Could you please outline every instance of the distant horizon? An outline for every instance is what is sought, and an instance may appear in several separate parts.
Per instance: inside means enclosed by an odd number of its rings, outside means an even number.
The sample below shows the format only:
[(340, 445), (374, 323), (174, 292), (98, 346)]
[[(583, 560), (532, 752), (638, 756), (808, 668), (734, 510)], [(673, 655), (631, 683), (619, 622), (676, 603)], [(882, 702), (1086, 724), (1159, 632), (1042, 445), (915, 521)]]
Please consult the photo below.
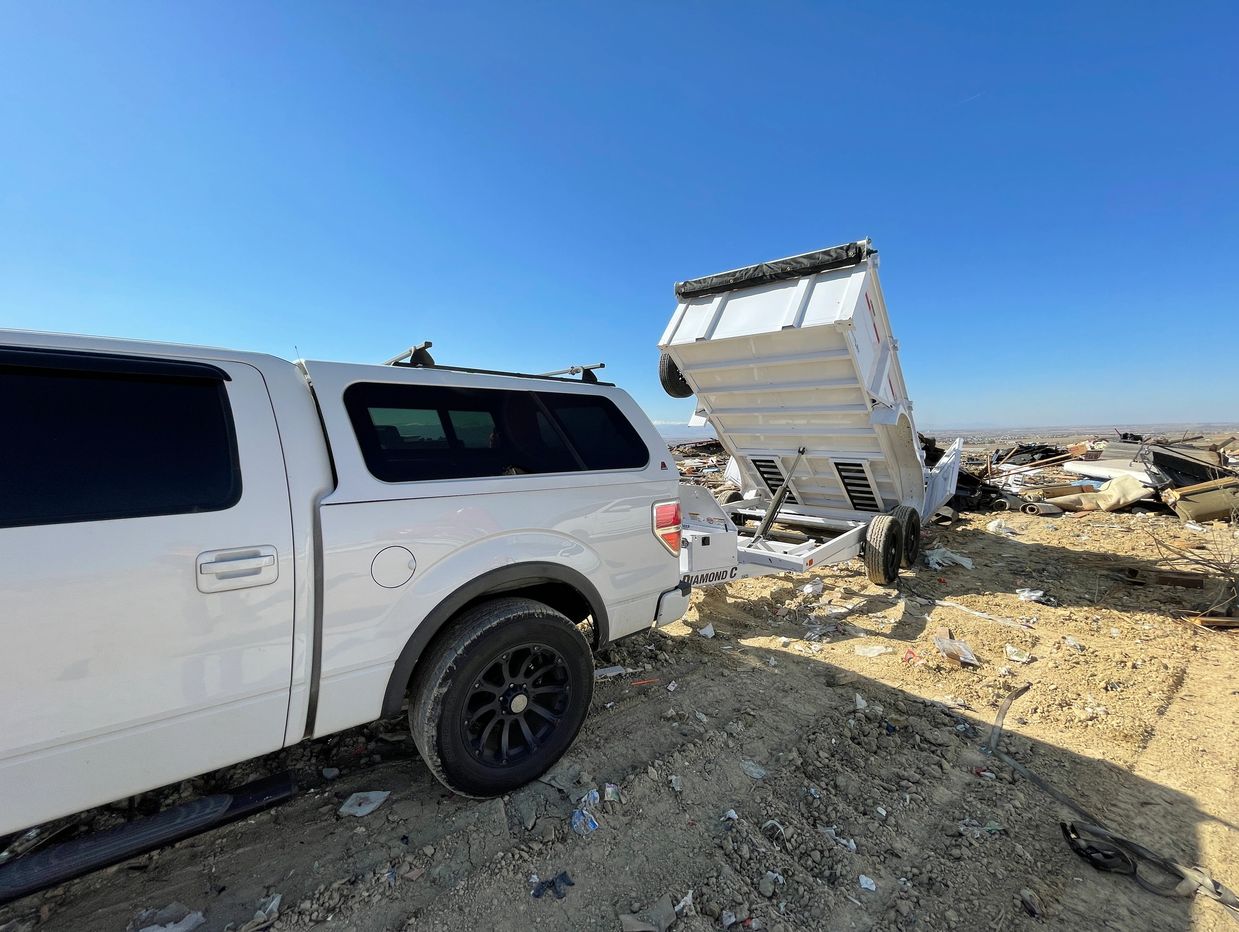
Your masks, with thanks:
[[(1102, 434), (1120, 431), (1146, 434), (1160, 432), (1187, 430), (1202, 431), (1206, 433), (1231, 430), (1239, 431), (1239, 421), (1224, 421), (1197, 422), (1189, 421), (1171, 422), (1127, 423), (1108, 425), (1093, 424), (1027, 425), (978, 424), (974, 425), (917, 425), (917, 429), (924, 434), (1000, 433), (1005, 432), (1036, 433), (1089, 433)], [(665, 438), (690, 440), (716, 438), (717, 434), (710, 425), (692, 426), (685, 423), (655, 419), (654, 424)]]

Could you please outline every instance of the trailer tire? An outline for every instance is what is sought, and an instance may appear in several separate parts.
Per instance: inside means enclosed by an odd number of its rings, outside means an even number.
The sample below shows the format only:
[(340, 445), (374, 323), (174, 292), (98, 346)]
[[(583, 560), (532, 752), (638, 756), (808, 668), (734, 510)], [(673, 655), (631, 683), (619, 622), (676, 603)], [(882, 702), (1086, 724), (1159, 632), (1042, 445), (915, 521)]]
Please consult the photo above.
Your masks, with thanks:
[(742, 492), (738, 490), (732, 489), (724, 492), (719, 498), (720, 503), (724, 505), (731, 504), (742, 501), (744, 497)]
[(896, 581), (902, 559), (904, 546), (901, 526), (893, 515), (877, 515), (872, 519), (866, 529), (864, 554), (864, 562), (868, 579), (877, 585), (890, 586)]
[(668, 354), (664, 353), (660, 355), (659, 366), (659, 380), (665, 392), (673, 398), (690, 398), (694, 393), (676, 364)]
[(500, 796), (545, 774), (575, 740), (589, 709), (594, 684), (593, 651), (583, 634), (566, 616), (538, 601), (520, 597), (501, 597), (469, 607), (445, 627), (419, 663), (410, 692), (409, 725), (419, 753), (435, 777), (455, 793), (480, 798)]
[(920, 552), (920, 540), (921, 524), (919, 512), (915, 509), (906, 505), (901, 505), (894, 509), (891, 515), (900, 525), (903, 537), (902, 558), (902, 568), (910, 568), (915, 564)]

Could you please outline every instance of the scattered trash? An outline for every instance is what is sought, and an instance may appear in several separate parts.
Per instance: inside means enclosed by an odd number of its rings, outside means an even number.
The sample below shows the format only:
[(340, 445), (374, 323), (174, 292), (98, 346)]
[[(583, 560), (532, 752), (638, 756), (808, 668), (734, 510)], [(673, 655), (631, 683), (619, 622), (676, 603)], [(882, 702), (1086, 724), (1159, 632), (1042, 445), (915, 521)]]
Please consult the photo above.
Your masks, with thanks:
[(1069, 635), (1064, 637), (1064, 643), (1068, 648), (1078, 652), (1084, 652), (1086, 648), (1082, 643), (1072, 636)]
[(1004, 649), (1006, 657), (1010, 660), (1017, 663), (1029, 663), (1032, 659), (1032, 655), (1028, 652), (1011, 644), (1006, 644)]
[(933, 642), (946, 658), (956, 661), (961, 666), (980, 666), (980, 663), (966, 642), (953, 638), (945, 628), (939, 631), (946, 631), (945, 636), (941, 633), (933, 637)]
[(603, 797), (604, 801), (609, 802), (623, 803), (622, 791), (618, 785), (611, 783), (605, 783)]
[(805, 595), (820, 595), (824, 589), (823, 581), (819, 578), (816, 578), (809, 583), (803, 586), (801, 590)]
[(1195, 521), (1186, 521), (1183, 525), (1184, 528), (1198, 533), (1206, 533), (1207, 529), (1202, 525)]
[(145, 910), (136, 917), (132, 925), (138, 928), (139, 932), (190, 932), (205, 924), (206, 920), (202, 911), (190, 911), (189, 908), (178, 902), (174, 902), (158, 910)]
[(327, 767), (322, 769), (321, 773), (324, 778), (329, 781), (337, 779), (340, 775), (341, 772), (339, 768), (333, 767)]
[(835, 826), (825, 827), (819, 825), (819, 830), (830, 840), (838, 846), (847, 850), (852, 853), (855, 853), (857, 849), (854, 839), (847, 839), (839, 837)]
[(867, 657), (874, 657), (893, 652), (893, 648), (879, 645), (856, 645), (855, 652), (858, 656)]
[(1044, 913), (1044, 908), (1039, 897), (1035, 892), (1028, 888), (1022, 888), (1019, 893), (1019, 898), (1022, 906), (1027, 913), (1034, 918), (1040, 918)]
[(674, 692), (678, 687), (678, 683), (673, 680), (666, 686), (667, 692)]
[(856, 711), (863, 711), (867, 708), (868, 702), (858, 693), (854, 693), (854, 705)]
[(785, 636), (781, 636), (779, 640), (780, 645), (783, 649), (787, 647), (791, 644), (791, 639)]
[(999, 518), (990, 522), (985, 526), (988, 532), (1002, 536), (1016, 536), (1019, 532), (1009, 526), (1004, 519)]
[[(237, 932), (257, 932), (268, 929), (279, 917), (279, 910), (282, 900), (282, 894), (276, 893), (259, 901), (257, 909), (252, 919), (239, 928)], [(389, 884), (394, 886), (394, 871), (390, 872)]]
[(672, 789), (677, 795), (683, 792), (682, 778), (676, 774), (669, 777), (669, 784)]
[(694, 717), (700, 722), (704, 724), (708, 721), (707, 716), (703, 713), (699, 711), (694, 712)]
[(707, 639), (715, 637), (715, 630), (712, 623), (708, 623), (697, 631), (699, 635)]
[(578, 801), (578, 806), (582, 809), (587, 809), (595, 807), (599, 804), (600, 798), (597, 788), (592, 788), (581, 796)]
[(723, 814), (719, 821), (730, 822), (738, 821), (738, 815), (734, 809), (728, 809)]
[(684, 897), (675, 905), (674, 910), (677, 915), (690, 915), (694, 913), (693, 891), (690, 889)]
[(363, 817), (372, 813), (391, 795), (389, 791), (370, 791), (354, 793), (348, 797), (338, 811), (339, 815)]
[(550, 880), (539, 880), (537, 873), (530, 876), (531, 896), (536, 899), (541, 899), (549, 891), (556, 900), (563, 900), (567, 894), (567, 888), (576, 885), (567, 871), (562, 871)]
[(908, 647), (901, 658), (901, 662), (917, 665), (923, 664), (925, 661), (914, 648)]
[(1015, 591), (1021, 601), (1030, 602), (1036, 602), (1046, 604), (1052, 604), (1055, 600), (1046, 598), (1044, 591), (1027, 588), (1020, 588)]
[(950, 565), (958, 565), (968, 570), (972, 570), (975, 565), (972, 559), (940, 545), (923, 552), (923, 556), (928, 566), (935, 570), (944, 568)]
[(859, 877), (859, 883), (860, 887), (868, 891), (874, 892), (877, 889), (875, 881), (866, 875), (861, 874)]
[(538, 778), (539, 782), (552, 786), (570, 795), (576, 792), (577, 785), (580, 779), (581, 771), (580, 766), (566, 759), (561, 759), (548, 771)]
[(1057, 505), (1042, 501), (1035, 502), (1029, 501), (1022, 505), (1020, 510), (1026, 514), (1046, 517), (1060, 515), (1064, 513), (1064, 509)]
[(725, 930), (729, 929), (732, 925), (736, 924), (736, 916), (731, 910), (722, 910), (720, 914), (720, 921), (721, 927)]
[(777, 844), (783, 844), (786, 840), (786, 829), (776, 820), (772, 819), (766, 821), (762, 826), (762, 834)]
[(767, 775), (767, 771), (762, 767), (753, 761), (744, 758), (740, 765), (743, 772), (754, 780), (761, 780)]
[(579, 835), (585, 836), (598, 829), (599, 824), (593, 815), (587, 809), (576, 809), (571, 813), (570, 820), (570, 826), (573, 832)]
[(614, 665), (596, 669), (595, 674), (596, 679), (605, 679), (625, 674), (631, 671), (621, 665)]

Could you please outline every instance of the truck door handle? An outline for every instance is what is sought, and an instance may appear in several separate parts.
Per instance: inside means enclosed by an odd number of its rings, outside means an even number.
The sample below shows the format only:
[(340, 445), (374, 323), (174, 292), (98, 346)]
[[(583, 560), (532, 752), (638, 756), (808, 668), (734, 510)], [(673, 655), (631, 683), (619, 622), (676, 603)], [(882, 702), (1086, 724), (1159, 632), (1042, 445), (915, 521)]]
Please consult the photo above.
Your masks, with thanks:
[(269, 585), (278, 579), (279, 571), (276, 547), (267, 545), (209, 551), (198, 554), (196, 560), (196, 584), (200, 592), (209, 593)]
[(274, 565), (276, 558), (272, 555), (264, 555), (255, 557), (239, 559), (226, 559), (200, 563), (199, 568), (200, 573), (216, 575), (227, 573), (253, 571)]

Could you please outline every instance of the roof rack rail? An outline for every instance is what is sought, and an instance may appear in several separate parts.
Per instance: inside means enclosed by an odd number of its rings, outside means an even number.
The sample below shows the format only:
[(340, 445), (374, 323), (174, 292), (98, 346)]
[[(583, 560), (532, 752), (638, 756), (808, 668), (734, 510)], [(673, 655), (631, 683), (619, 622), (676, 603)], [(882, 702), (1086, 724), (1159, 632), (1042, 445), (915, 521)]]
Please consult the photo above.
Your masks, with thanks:
[(571, 375), (580, 375), (580, 380), (585, 383), (598, 384), (598, 379), (593, 370), (605, 368), (605, 363), (599, 362), (600, 363), (574, 366), (559, 370), (556, 370), (542, 374), (543, 376), (552, 377)]
[(422, 367), (427, 368), (435, 367), (435, 361), (428, 351), (433, 345), (431, 341), (425, 341), (385, 361), (382, 365), (391, 366)]

